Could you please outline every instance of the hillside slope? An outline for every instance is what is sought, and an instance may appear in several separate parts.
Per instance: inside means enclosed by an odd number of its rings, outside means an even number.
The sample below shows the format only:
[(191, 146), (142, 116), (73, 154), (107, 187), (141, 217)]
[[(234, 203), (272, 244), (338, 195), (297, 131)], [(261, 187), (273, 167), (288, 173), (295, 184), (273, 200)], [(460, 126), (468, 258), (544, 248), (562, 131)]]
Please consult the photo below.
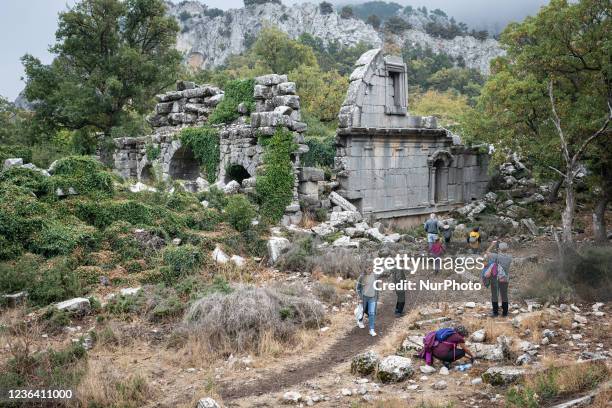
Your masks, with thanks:
[[(178, 4), (168, 3), (169, 13), (177, 18), (181, 26), (181, 32), (177, 39), (177, 48), (186, 54), (187, 62), (191, 65), (206, 68), (212, 68), (223, 64), (230, 55), (243, 53), (254, 40), (261, 29), (267, 25), (276, 26), (294, 39), (304, 32), (320, 38), (326, 43), (337, 42), (345, 46), (353, 46), (362, 41), (378, 48), (383, 42), (383, 33), (357, 18), (341, 18), (337, 12), (322, 13), (318, 4), (305, 3), (289, 7), (282, 4), (269, 3), (224, 11), (209, 8), (204, 4), (194, 1), (185, 1)], [(413, 15), (408, 18), (398, 10), (398, 16), (405, 19), (412, 27), (403, 31), (397, 35), (392, 35), (386, 40), (402, 46), (407, 40), (413, 45), (431, 49), (437, 53), (444, 53), (464, 61), (467, 67), (477, 69), (486, 74), (491, 59), (504, 53), (497, 42), (492, 39), (480, 40), (468, 35), (462, 35), (449, 39), (433, 37), (425, 32), (423, 28), (424, 24), (414, 24), (417, 19), (423, 20), (423, 16)]]

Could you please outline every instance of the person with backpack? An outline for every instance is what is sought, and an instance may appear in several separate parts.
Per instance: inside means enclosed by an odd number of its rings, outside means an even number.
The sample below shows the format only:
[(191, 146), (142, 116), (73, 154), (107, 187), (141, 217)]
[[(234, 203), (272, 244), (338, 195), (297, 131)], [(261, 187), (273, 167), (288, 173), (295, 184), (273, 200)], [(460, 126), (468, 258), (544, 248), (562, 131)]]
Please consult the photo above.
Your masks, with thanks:
[(428, 244), (430, 251), (433, 244), (438, 237), (439, 229), (439, 224), (436, 215), (432, 212), (429, 219), (424, 223), (424, 229), (427, 234), (427, 238)]
[(444, 328), (428, 333), (423, 340), (423, 348), (418, 356), (425, 359), (427, 365), (433, 365), (433, 357), (442, 361), (444, 366), (450, 369), (451, 363), (464, 357), (468, 356), (473, 364), (475, 358), (474, 354), (469, 350), (465, 344), (465, 339), (468, 334), (468, 330), (463, 326), (457, 326), (453, 328)]
[(449, 224), (445, 222), (442, 227), (442, 235), (444, 238), (444, 242), (446, 246), (449, 246), (451, 242), (452, 237), (454, 230)]
[(437, 261), (442, 255), (445, 251), (445, 249), (441, 242), (440, 238), (436, 238), (436, 239), (432, 246), (430, 250), (431, 254), (435, 260), (434, 263), (434, 272), (437, 274), (440, 270), (439, 266), (441, 265), (441, 261), (437, 263)]
[(481, 243), (481, 239), (480, 228), (478, 227), (474, 227), (470, 232), (467, 237), (467, 242), (469, 246), (471, 253), (475, 254), (479, 252)]
[(374, 285), (375, 281), (380, 278), (371, 270), (369, 270), (360, 274), (356, 284), (356, 291), (361, 299), (363, 306), (361, 316), (357, 316), (357, 324), (359, 328), (365, 328), (363, 320), (366, 311), (367, 311), (369, 327), (369, 334), (376, 337), (375, 326), (376, 312), (378, 296), (378, 292)]
[[(491, 317), (499, 317), (499, 298), (501, 296), (502, 316), (507, 317), (509, 307), (508, 298), (509, 276), (510, 268), (512, 261), (512, 256), (501, 252), (508, 250), (508, 245), (503, 242), (493, 241), (485, 252), (484, 256), (487, 261), (487, 264), (481, 275), (482, 280), (485, 286), (491, 286), (491, 298), (492, 308)], [(495, 246), (498, 252), (491, 252)]]

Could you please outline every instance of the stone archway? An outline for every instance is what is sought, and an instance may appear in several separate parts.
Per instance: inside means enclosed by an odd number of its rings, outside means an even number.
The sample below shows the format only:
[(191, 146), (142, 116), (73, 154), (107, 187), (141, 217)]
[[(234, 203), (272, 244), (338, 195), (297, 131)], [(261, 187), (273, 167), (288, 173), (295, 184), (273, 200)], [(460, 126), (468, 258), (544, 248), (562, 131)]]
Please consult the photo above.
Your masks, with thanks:
[(243, 180), (251, 177), (250, 173), (243, 166), (239, 164), (233, 164), (228, 166), (225, 172), (224, 181), (225, 185), (226, 184), (233, 180), (237, 181), (238, 183), (242, 185)]
[(189, 147), (184, 146), (176, 150), (171, 159), (169, 165), (168, 174), (171, 179), (178, 180), (196, 180), (200, 175), (200, 164)]
[(449, 168), (452, 163), (453, 159), (452, 155), (447, 150), (437, 150), (427, 159), (429, 170), (429, 200), (431, 205), (442, 204), (448, 203)]
[(142, 169), (140, 173), (140, 181), (146, 184), (150, 183), (155, 182), (155, 176), (153, 168), (151, 164), (150, 163), (145, 165)]

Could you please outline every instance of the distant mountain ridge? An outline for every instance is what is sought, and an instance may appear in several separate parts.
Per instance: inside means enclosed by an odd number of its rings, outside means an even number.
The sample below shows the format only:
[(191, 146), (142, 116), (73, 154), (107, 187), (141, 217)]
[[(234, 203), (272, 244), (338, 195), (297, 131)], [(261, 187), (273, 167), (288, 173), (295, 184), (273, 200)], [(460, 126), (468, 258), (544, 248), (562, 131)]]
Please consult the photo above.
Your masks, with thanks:
[(167, 2), (169, 13), (176, 18), (182, 28), (177, 39), (177, 48), (186, 54), (187, 64), (205, 68), (212, 68), (222, 65), (230, 55), (239, 54), (247, 50), (261, 29), (267, 25), (272, 25), (287, 33), (290, 37), (295, 38), (304, 33), (321, 38), (325, 44), (336, 41), (345, 46), (352, 46), (362, 42), (368, 43), (373, 47), (380, 47), (384, 40), (401, 46), (407, 41), (413, 45), (431, 49), (437, 53), (444, 53), (465, 62), (466, 67), (477, 69), (484, 74), (488, 74), (490, 60), (504, 53), (495, 39), (481, 40), (469, 35), (459, 35), (453, 38), (435, 37), (425, 32), (432, 29), (426, 25), (434, 21), (437, 28), (443, 30), (452, 23), (444, 13), (428, 13), (414, 8), (409, 14), (403, 9), (397, 11), (396, 16), (407, 23), (397, 34), (386, 34), (387, 38), (383, 38), (384, 34), (357, 17), (344, 18), (335, 10), (321, 10), (320, 4), (304, 3), (290, 6), (274, 3), (261, 4), (224, 11), (213, 9), (197, 1), (183, 1), (177, 4)]

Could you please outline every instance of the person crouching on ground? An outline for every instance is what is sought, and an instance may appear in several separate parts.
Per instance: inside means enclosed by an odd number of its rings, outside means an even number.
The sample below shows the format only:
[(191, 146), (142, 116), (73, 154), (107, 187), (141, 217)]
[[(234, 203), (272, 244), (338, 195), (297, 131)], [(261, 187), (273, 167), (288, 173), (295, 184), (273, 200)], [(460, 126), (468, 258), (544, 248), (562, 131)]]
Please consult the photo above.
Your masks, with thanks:
[[(502, 303), (502, 314), (504, 317), (508, 316), (508, 311), (509, 307), (508, 300), (509, 274), (512, 261), (512, 255), (502, 253), (508, 249), (508, 244), (503, 242), (493, 241), (485, 252), (484, 256), (487, 261), (487, 268), (491, 268), (492, 272), (488, 278), (491, 289), (491, 295), (492, 308), (491, 317), (497, 317), (499, 314), (499, 297), (501, 297)], [(497, 248), (497, 252), (492, 252), (493, 248)]]
[[(374, 286), (374, 282), (381, 278), (369, 269), (368, 271), (361, 274), (358, 279), (356, 285), (356, 290), (359, 296), (362, 300), (363, 310), (367, 311), (369, 327), (369, 334), (372, 336), (376, 336), (375, 328), (376, 308), (377, 308), (378, 292)], [(364, 328), (363, 317), (357, 323), (360, 328)]]
[(465, 344), (465, 337), (467, 337), (468, 333), (467, 329), (463, 326), (458, 326), (454, 328), (454, 333), (449, 336), (444, 340), (439, 342), (433, 349), (433, 356), (442, 361), (444, 366), (449, 369), (452, 362), (459, 360), (467, 355), (473, 363), (475, 357)]

